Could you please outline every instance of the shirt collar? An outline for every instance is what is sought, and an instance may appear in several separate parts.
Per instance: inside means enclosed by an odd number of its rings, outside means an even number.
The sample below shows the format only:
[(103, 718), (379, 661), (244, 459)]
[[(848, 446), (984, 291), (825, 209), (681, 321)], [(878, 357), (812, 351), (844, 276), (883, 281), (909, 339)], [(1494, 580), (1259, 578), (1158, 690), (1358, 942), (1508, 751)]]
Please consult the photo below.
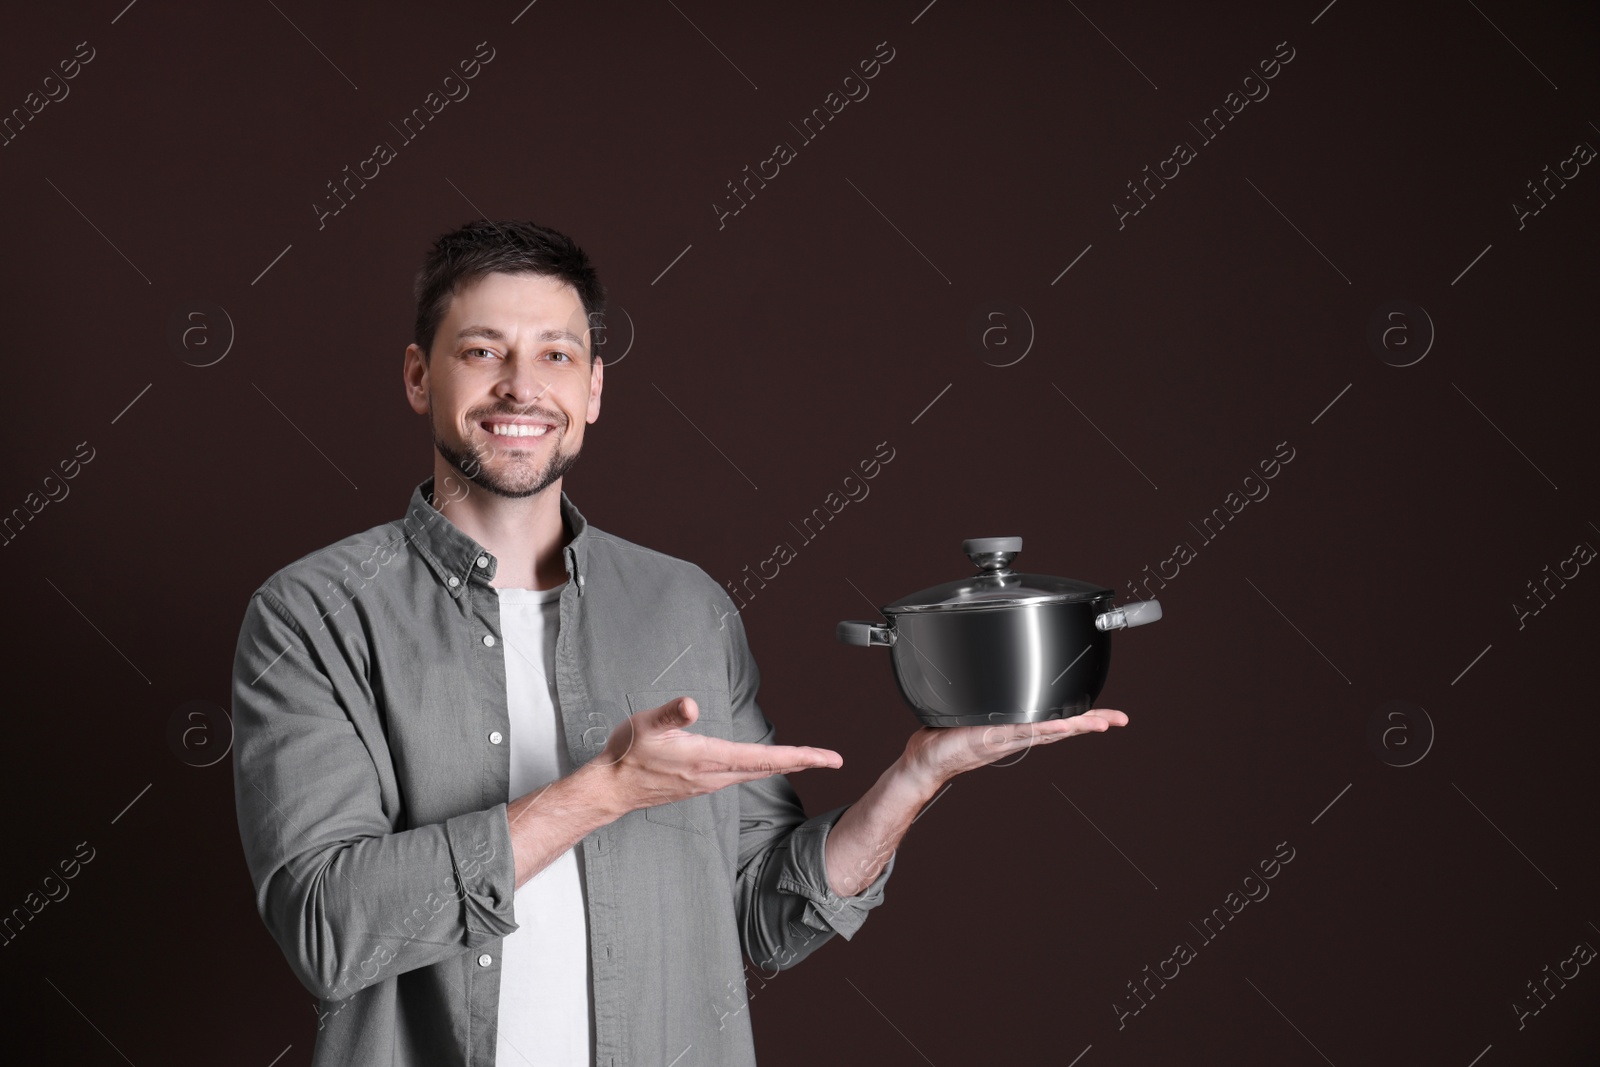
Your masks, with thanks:
[[(460, 597), (473, 580), (488, 586), (497, 573), (498, 559), (463, 531), (432, 505), (435, 476), (430, 475), (415, 488), (401, 524), (406, 538), (415, 546), (451, 597)], [(566, 571), (572, 576), (581, 596), (584, 587), (589, 537), (587, 521), (562, 489), (560, 496), (560, 507), (566, 539), (563, 552)]]

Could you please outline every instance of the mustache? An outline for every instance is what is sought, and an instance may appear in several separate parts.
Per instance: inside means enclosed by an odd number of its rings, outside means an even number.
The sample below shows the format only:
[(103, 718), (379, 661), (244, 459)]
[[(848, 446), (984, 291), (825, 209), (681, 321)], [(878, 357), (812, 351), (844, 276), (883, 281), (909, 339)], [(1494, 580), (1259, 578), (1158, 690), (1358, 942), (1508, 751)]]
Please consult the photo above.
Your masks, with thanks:
[(473, 416), (473, 423), (479, 423), (497, 418), (533, 418), (548, 421), (558, 428), (564, 428), (567, 422), (559, 413), (530, 408), (525, 410), (496, 411)]

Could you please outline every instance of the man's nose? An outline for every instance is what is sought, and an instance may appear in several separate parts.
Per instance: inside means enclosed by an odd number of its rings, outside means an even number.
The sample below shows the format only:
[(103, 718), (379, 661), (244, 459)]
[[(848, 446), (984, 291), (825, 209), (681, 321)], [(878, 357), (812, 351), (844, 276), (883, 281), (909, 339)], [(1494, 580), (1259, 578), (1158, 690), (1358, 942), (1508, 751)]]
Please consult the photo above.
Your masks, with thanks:
[(549, 387), (549, 383), (535, 360), (516, 358), (505, 362), (506, 369), (500, 385), (502, 395), (524, 409), (529, 407), (541, 399)]

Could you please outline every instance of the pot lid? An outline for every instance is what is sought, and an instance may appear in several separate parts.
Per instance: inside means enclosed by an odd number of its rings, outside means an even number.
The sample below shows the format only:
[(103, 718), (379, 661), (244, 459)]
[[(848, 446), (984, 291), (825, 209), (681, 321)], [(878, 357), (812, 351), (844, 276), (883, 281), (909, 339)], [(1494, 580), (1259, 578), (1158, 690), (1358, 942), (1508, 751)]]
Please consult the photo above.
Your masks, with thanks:
[(929, 588), (902, 598), (882, 608), (883, 614), (998, 608), (1027, 604), (1084, 602), (1115, 595), (1113, 590), (1087, 582), (1051, 576), (1014, 572), (1008, 566), (1023, 548), (1021, 537), (972, 538), (963, 543), (963, 551), (979, 570), (975, 575)]

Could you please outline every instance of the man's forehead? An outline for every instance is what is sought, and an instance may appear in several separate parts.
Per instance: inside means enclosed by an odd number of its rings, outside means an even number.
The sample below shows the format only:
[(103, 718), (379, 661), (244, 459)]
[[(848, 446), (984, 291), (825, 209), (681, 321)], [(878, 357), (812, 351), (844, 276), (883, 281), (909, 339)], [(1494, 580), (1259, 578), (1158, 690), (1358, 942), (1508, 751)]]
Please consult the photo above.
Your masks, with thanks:
[[(471, 337), (479, 337), (504, 343), (509, 342), (510, 336), (507, 332), (486, 323), (476, 322), (465, 325), (455, 332), (455, 339), (459, 340)], [(532, 339), (538, 343), (567, 340), (582, 345), (585, 339), (567, 327), (545, 326), (537, 330)]]
[[(505, 343), (513, 331), (538, 343), (565, 339), (581, 345), (585, 345), (592, 326), (577, 290), (569, 283), (555, 276), (523, 273), (492, 272), (474, 279), (460, 288), (452, 298), (445, 316), (444, 331), (458, 340), (473, 335)], [(543, 305), (536, 310), (528, 307), (525, 301), (529, 296)], [(536, 328), (537, 333), (527, 334), (523, 327)]]

